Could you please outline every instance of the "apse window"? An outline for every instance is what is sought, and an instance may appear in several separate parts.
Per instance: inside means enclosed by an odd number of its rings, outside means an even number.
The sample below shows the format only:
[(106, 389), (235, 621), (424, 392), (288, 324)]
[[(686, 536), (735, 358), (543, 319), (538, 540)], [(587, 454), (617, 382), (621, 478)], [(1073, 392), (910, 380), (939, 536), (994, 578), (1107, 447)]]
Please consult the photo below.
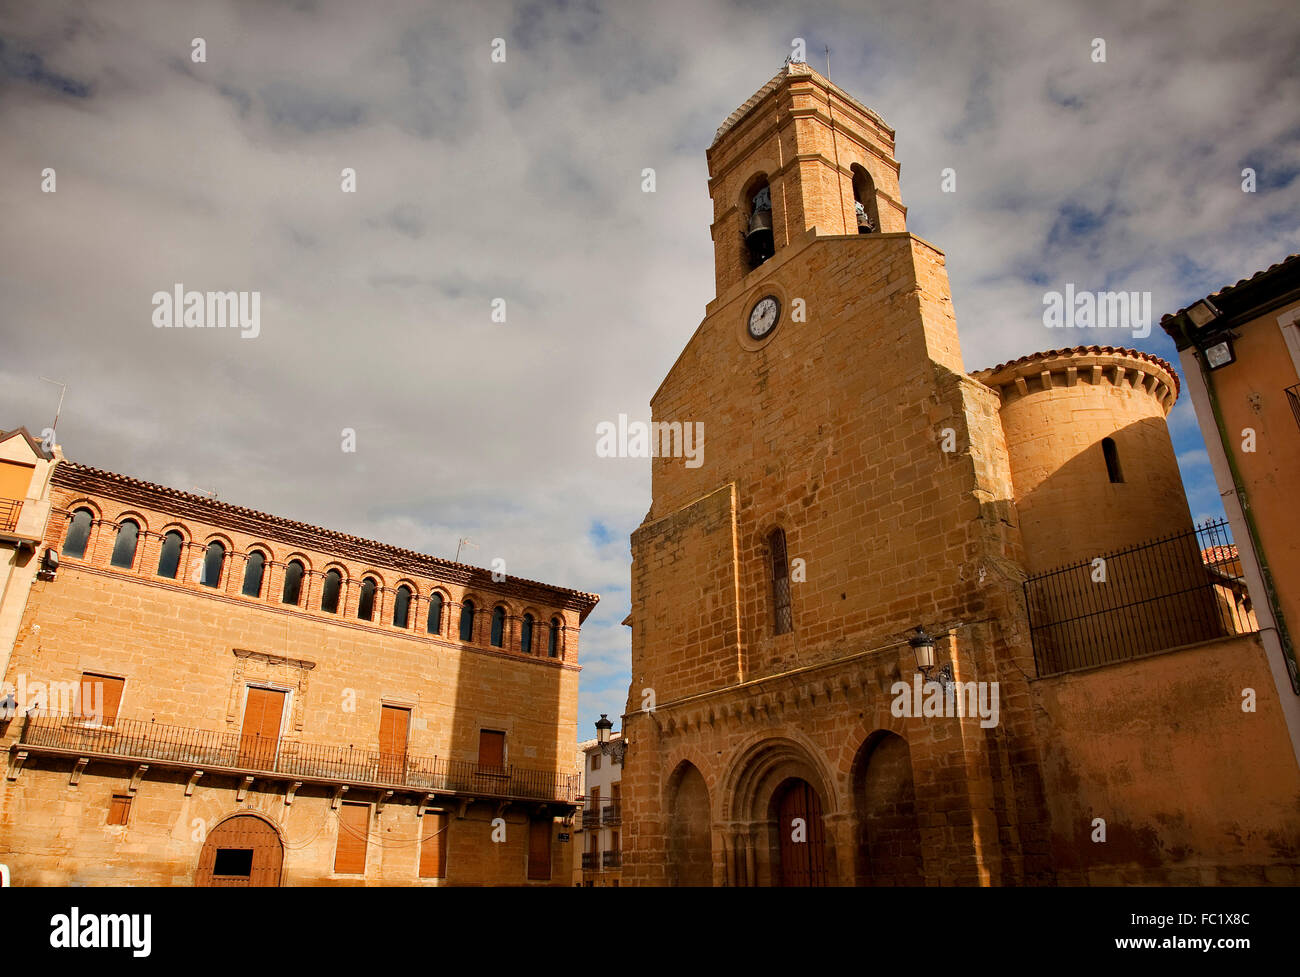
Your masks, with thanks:
[(212, 875), (219, 877), (226, 878), (247, 879), (251, 877), (254, 849), (217, 848)]
[(1123, 483), (1124, 479), (1115, 442), (1110, 437), (1102, 440), (1102, 448), (1110, 483)]

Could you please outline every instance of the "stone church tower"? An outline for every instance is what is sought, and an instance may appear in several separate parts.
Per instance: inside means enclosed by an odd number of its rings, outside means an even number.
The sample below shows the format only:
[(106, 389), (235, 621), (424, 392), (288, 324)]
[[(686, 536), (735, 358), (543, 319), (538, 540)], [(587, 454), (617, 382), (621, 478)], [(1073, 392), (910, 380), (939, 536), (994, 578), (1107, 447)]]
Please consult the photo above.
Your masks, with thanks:
[[(1166, 421), (1180, 385), (1172, 366), (1140, 350), (1094, 346), (1035, 353), (972, 375), (964, 371), (943, 253), (907, 231), (891, 129), (874, 113), (802, 63), (791, 63), (725, 121), (708, 151), (717, 297), (651, 401), (661, 454), (652, 461), (652, 507), (632, 537), (632, 678), (624, 723), (623, 830), (625, 885), (796, 885), (1225, 883), (1300, 878), (1300, 779), (1231, 543), (1193, 526)], [(922, 676), (909, 638), (920, 628), (934, 638), (934, 662)], [(663, 449), (686, 424), (703, 441), (681, 458)], [(928, 709), (930, 689), (963, 690), (940, 709)], [(1242, 689), (1260, 693), (1258, 709), (1242, 710)]]
[[(703, 424), (703, 465), (687, 468), (679, 457), (653, 460), (653, 506), (632, 538), (632, 679), (624, 729), (631, 744), (624, 777), (625, 884), (883, 884), (1017, 882), (1045, 874), (1044, 813), (1025, 688), (1033, 667), (1020, 593), (1023, 558), (996, 392), (964, 374), (943, 253), (907, 231), (892, 130), (876, 115), (805, 64), (792, 62), (725, 121), (708, 151), (717, 291), (702, 322), (651, 401), (654, 421)], [(939, 662), (950, 662), (959, 681), (1000, 682), (1000, 722), (983, 728), (978, 718), (916, 719), (892, 716), (890, 686), (917, 673), (908, 637), (920, 625), (936, 638)]]

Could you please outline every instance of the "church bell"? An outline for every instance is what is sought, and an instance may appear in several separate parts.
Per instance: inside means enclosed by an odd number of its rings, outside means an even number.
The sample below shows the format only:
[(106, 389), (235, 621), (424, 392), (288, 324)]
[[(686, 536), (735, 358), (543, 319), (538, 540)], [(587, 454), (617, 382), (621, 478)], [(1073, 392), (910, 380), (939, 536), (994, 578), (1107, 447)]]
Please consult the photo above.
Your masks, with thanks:
[(751, 252), (760, 260), (764, 260), (774, 254), (774, 246), (772, 216), (772, 211), (768, 210), (755, 210), (750, 219), (749, 229), (746, 235), (746, 243)]

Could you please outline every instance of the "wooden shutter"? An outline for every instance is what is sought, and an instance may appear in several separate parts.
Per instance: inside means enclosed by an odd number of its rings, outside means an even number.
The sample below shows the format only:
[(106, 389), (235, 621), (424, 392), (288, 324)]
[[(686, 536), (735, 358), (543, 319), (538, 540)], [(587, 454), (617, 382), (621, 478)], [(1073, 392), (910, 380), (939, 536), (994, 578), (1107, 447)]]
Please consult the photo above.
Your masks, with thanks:
[(551, 851), (552, 823), (551, 819), (538, 819), (530, 822), (529, 843), (528, 880), (549, 880), (551, 876)]
[(404, 778), (411, 710), (403, 707), (384, 705), (381, 708), (381, 720), (379, 737), (381, 772), (386, 782), (401, 782)]
[[(116, 720), (124, 686), (124, 679), (90, 673), (83, 673), (78, 708), (83, 719), (98, 719), (105, 725), (112, 725)], [(102, 716), (94, 716), (90, 713), (99, 706)]]
[(27, 498), (34, 472), (35, 466), (11, 461), (0, 461), (0, 499), (15, 501), (22, 501)]
[(479, 767), (484, 768), (499, 769), (505, 767), (505, 733), (501, 731), (481, 730), (479, 746)]
[(264, 769), (273, 764), (277, 750), (285, 700), (285, 692), (249, 686), (241, 736), (239, 762), (241, 766)]
[(129, 820), (129, 814), (131, 806), (131, 795), (114, 794), (112, 799), (107, 821), (108, 825), (126, 825)]
[(370, 817), (370, 805), (362, 803), (344, 802), (340, 806), (338, 814), (338, 832), (334, 869), (334, 873), (365, 875), (368, 832)]
[(444, 813), (428, 811), (423, 816), (423, 834), (420, 853), (419, 874), (420, 878), (446, 878), (447, 837), (448, 815)]

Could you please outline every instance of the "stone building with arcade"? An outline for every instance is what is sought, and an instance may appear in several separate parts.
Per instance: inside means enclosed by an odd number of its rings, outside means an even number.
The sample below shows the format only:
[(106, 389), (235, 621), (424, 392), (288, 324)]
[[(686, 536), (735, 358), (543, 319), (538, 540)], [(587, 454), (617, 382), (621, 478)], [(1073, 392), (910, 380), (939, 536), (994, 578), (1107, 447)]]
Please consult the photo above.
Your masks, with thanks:
[(0, 724), (8, 764), (0, 793), (0, 847), (15, 885), (570, 885), (573, 869), (567, 834), (580, 801), (581, 777), (572, 767), (581, 625), (598, 600), (595, 595), (483, 570), (73, 463), (18, 437), (9, 464), (17, 486), (19, 469), (32, 475), (22, 509), (49, 517), (18, 526), (22, 590)]

